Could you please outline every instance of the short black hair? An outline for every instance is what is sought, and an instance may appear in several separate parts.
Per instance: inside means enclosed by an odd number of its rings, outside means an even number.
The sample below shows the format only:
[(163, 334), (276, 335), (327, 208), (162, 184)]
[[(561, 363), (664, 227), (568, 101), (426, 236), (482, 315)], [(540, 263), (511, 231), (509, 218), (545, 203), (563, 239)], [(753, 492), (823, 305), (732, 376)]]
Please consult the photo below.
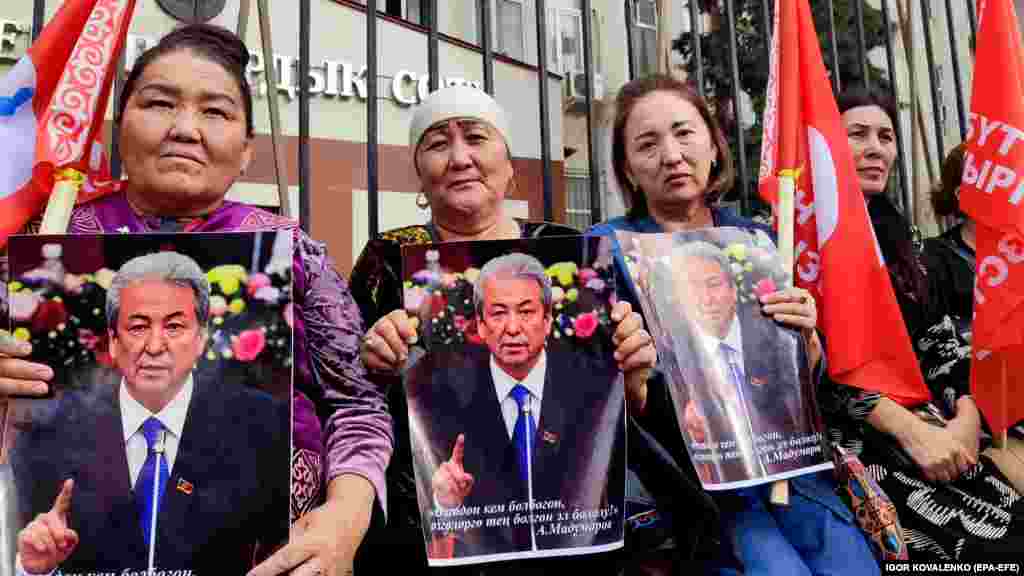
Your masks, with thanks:
[(116, 118), (119, 123), (122, 119), (128, 100), (134, 91), (136, 82), (146, 67), (159, 58), (168, 54), (187, 50), (192, 51), (203, 58), (219, 65), (235, 79), (243, 99), (246, 122), (246, 134), (251, 137), (254, 133), (253, 98), (246, 74), (250, 56), (248, 50), (240, 38), (232, 32), (219, 26), (202, 23), (182, 26), (163, 37), (156, 45), (148, 49), (138, 57), (127, 77), (117, 104)]
[(836, 99), (840, 115), (852, 108), (864, 106), (877, 106), (883, 110), (894, 124), (898, 119), (898, 108), (895, 100), (887, 89), (877, 88), (868, 88), (861, 85), (855, 85), (845, 89)]

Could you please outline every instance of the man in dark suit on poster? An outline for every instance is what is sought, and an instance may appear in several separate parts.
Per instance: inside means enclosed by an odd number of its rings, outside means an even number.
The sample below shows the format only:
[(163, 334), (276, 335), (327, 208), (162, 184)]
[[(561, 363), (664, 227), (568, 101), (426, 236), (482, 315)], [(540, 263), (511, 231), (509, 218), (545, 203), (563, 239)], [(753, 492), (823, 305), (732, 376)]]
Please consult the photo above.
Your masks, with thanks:
[(699, 456), (694, 462), (707, 480), (726, 483), (758, 478), (798, 468), (799, 462), (779, 460), (771, 455), (773, 451), (758, 450), (760, 437), (773, 445), (779, 440), (810, 433), (801, 383), (802, 352), (796, 334), (780, 327), (761, 314), (756, 303), (740, 303), (729, 260), (721, 249), (709, 242), (695, 241), (675, 246), (669, 260), (674, 282), (676, 307), (682, 311), (687, 328), (674, 331), (678, 367), (684, 382), (677, 408), (692, 445), (708, 447), (713, 458), (703, 461)]
[(243, 574), (251, 567), (254, 555), (286, 541), (288, 530), (289, 482), (289, 412), (287, 404), (238, 383), (193, 380), (194, 366), (207, 345), (209, 310), (209, 282), (193, 259), (171, 251), (131, 259), (116, 274), (107, 296), (111, 356), (117, 369), (112, 381), (64, 393), (51, 419), (35, 423), (17, 439), (11, 456), (21, 511), (33, 520), (18, 534), (16, 572), (22, 574), (145, 573), (150, 564), (160, 571), (188, 571), (191, 575)]
[[(456, 352), (435, 352), (421, 360), (410, 377), (410, 418), (415, 421), (414, 430), (431, 449), (429, 457), (421, 458), (421, 475), (431, 482), (420, 490), (432, 505), (424, 510), (425, 530), (451, 519), (484, 519), (504, 516), (509, 523), (457, 531), (455, 548), (442, 554), (458, 557), (606, 544), (621, 539), (624, 423), (623, 392), (614, 360), (596, 360), (566, 347), (548, 344), (553, 312), (550, 282), (541, 263), (531, 256), (515, 253), (493, 259), (482, 268), (474, 289), (479, 334), (487, 347), (468, 346)], [(555, 525), (575, 510), (597, 511), (611, 504), (616, 505), (619, 514), (604, 518), (611, 527), (596, 532), (570, 534)], [(433, 530), (435, 541), (445, 530)], [(537, 505), (531, 518), (529, 501)], [(463, 516), (459, 510), (479, 510)], [(562, 529), (574, 522), (564, 521)]]

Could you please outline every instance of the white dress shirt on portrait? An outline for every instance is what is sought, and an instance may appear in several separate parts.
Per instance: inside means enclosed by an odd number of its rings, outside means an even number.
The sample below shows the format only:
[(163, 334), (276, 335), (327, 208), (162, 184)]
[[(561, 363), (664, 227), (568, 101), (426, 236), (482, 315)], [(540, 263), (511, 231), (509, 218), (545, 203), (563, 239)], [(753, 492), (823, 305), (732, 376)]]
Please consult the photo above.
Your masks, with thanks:
[[(705, 351), (705, 357), (712, 360), (714, 368), (711, 373), (714, 380), (706, 382), (715, 397), (722, 405), (736, 433), (734, 439), (743, 465), (749, 477), (754, 478), (764, 474), (754, 453), (753, 432), (752, 423), (745, 397), (748, 391), (745, 386), (746, 376), (741, 328), (738, 317), (734, 314), (725, 338), (720, 339), (707, 333), (697, 325), (697, 335)], [(720, 346), (724, 343), (729, 349), (730, 360), (738, 367), (739, 382), (734, 386), (729, 367), (722, 357)]]
[(174, 464), (183, 431), (194, 386), (192, 376), (190, 373), (178, 394), (158, 413), (154, 414), (131, 396), (123, 379), (119, 391), (119, 399), (130, 478), (130, 485), (134, 487), (148, 454), (148, 446), (141, 428), (146, 419), (154, 416), (161, 422), (166, 432), (164, 442), (164, 456), (167, 461), (169, 476)]
[[(165, 431), (163, 457), (167, 459), (168, 478), (175, 462), (194, 387), (193, 379), (190, 373), (181, 389), (170, 402), (155, 415), (131, 396), (123, 378), (119, 387), (119, 403), (128, 467), (130, 486), (134, 487), (148, 455), (148, 446), (141, 427), (148, 418), (155, 416), (162, 424)], [(15, 576), (44, 576), (25, 572), (19, 554), (16, 558)], [(54, 574), (55, 570), (45, 574), (49, 576)]]
[(513, 439), (515, 425), (519, 417), (519, 408), (517, 402), (511, 395), (512, 389), (518, 384), (523, 385), (530, 393), (530, 402), (529, 407), (536, 427), (538, 424), (546, 376), (546, 352), (542, 350), (536, 364), (522, 381), (517, 381), (505, 372), (496, 362), (492, 354), (490, 361), (490, 369), (495, 388), (496, 395), (499, 400), (509, 440)]

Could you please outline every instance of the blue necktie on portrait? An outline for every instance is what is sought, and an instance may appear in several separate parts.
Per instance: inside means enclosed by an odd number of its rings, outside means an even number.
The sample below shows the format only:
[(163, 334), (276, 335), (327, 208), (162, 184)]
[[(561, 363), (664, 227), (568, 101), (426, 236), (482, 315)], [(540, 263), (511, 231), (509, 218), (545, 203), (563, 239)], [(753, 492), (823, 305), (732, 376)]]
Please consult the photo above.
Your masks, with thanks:
[[(150, 548), (152, 519), (154, 514), (158, 514), (160, 501), (169, 476), (169, 471), (160, 434), (164, 429), (163, 425), (156, 417), (150, 417), (143, 424), (141, 429), (147, 443), (147, 457), (138, 477), (134, 491), (141, 526), (146, 547)], [(155, 474), (156, 462), (159, 452), (159, 475)], [(154, 482), (156, 482), (156, 494), (154, 497)]]
[(520, 383), (511, 388), (510, 396), (517, 402), (518, 412), (518, 417), (515, 424), (513, 435), (513, 442), (516, 447), (520, 472), (520, 476), (524, 486), (529, 494), (529, 485), (531, 458), (530, 457), (535, 439), (536, 427), (530, 408), (530, 391)]

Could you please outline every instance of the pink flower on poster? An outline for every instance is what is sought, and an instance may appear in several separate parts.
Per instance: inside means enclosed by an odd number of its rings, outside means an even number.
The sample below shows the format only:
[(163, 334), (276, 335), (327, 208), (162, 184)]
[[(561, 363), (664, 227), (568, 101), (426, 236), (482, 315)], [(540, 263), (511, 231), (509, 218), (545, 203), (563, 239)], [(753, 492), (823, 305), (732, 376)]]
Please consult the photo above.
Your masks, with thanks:
[(755, 295), (759, 298), (761, 298), (768, 294), (775, 292), (777, 289), (775, 282), (769, 277), (763, 278), (754, 285), (752, 289)]
[(264, 332), (259, 329), (250, 329), (244, 331), (237, 336), (233, 336), (231, 340), (231, 346), (233, 354), (238, 360), (246, 362), (254, 360), (262, 352), (266, 345), (266, 338)]
[(599, 323), (596, 313), (593, 311), (581, 314), (575, 318), (573, 329), (577, 337), (584, 339), (590, 338), (594, 333)]

